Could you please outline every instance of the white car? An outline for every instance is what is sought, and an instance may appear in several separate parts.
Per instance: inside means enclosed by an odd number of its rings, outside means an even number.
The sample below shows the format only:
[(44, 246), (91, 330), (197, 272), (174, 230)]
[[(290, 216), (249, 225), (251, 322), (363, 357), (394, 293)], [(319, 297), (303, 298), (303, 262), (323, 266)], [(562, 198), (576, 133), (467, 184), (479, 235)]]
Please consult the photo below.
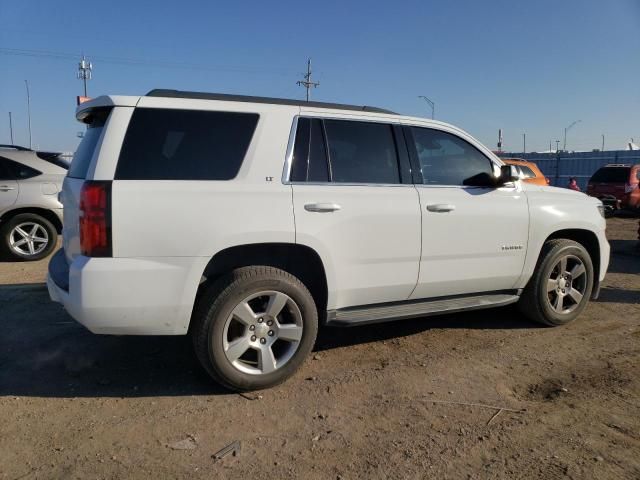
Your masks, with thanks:
[(243, 390), (271, 387), (292, 375), (312, 350), (319, 325), (348, 326), (519, 303), (525, 316), (548, 325), (562, 325), (574, 320), (597, 293), (608, 266), (609, 251), (601, 202), (574, 191), (525, 184), (488, 149), (462, 130), (441, 122), (404, 116), (376, 108), (253, 97), (156, 90), (144, 96), (103, 96), (79, 105), (76, 115), (88, 128), (63, 185), (64, 222), (63, 247), (51, 260), (47, 282), (52, 299), (61, 303), (76, 320), (96, 334), (191, 335), (200, 361), (213, 378), (232, 389)]

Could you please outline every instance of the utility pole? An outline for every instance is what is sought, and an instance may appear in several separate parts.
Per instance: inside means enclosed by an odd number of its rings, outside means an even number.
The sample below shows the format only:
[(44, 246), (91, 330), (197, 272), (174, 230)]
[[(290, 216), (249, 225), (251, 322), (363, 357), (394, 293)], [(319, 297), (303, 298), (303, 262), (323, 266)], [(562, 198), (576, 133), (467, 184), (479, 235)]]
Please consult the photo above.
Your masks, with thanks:
[(549, 153), (553, 152), (552, 151), (552, 140), (550, 140), (549, 143)]
[(582, 120), (576, 120), (567, 127), (564, 130), (564, 137), (563, 150), (566, 151), (567, 147), (566, 143), (567, 135), (567, 131), (569, 130), (578, 123), (582, 122), (580, 121)]
[(26, 90), (27, 96), (28, 120), (29, 145), (30, 150), (32, 147), (32, 139), (31, 126), (30, 105), (30, 100), (29, 85), (27, 80), (25, 79)]
[(83, 80), (84, 90), (84, 96), (87, 97), (87, 80), (90, 80), (92, 77), (92, 63), (86, 60), (84, 54), (81, 60), (78, 65), (77, 78)]
[(524, 133), (522, 134), (523, 138), (523, 154), (526, 154), (526, 133)]
[(14, 145), (13, 135), (12, 120), (12, 112), (8, 111), (9, 117), (9, 121), (10, 133), (11, 145)]
[(310, 88), (319, 86), (321, 84), (318, 82), (313, 82), (311, 79), (312, 72), (311, 71), (311, 61), (309, 57), (307, 65), (307, 72), (304, 76), (304, 80), (295, 82), (300, 86), (304, 86), (306, 90), (306, 100), (308, 103), (310, 96)]
[(602, 134), (602, 144), (601, 151), (604, 151), (605, 145), (605, 136), (606, 135)]
[(434, 119), (435, 103), (436, 102), (434, 102), (425, 96), (421, 96), (423, 95), (417, 97), (423, 99), (428, 103), (431, 108), (431, 114), (432, 112), (431, 118)]

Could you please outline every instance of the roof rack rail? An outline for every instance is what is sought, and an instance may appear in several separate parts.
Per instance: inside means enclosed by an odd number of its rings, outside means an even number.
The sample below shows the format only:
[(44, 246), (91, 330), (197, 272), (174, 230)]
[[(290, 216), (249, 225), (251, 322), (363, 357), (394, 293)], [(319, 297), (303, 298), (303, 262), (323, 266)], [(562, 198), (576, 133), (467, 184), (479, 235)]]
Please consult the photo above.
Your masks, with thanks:
[(5, 144), (0, 144), (0, 148), (11, 148), (20, 151), (33, 151), (32, 149), (25, 147), (17, 145)]
[(310, 107), (357, 111), (390, 114), (397, 115), (397, 113), (392, 111), (376, 107), (341, 104), (299, 100), (295, 99), (287, 99), (267, 97), (237, 95), (229, 94), (183, 91), (167, 89), (153, 89), (145, 95), (151, 97), (183, 98), (240, 102), (271, 104), (297, 106), (306, 106)]

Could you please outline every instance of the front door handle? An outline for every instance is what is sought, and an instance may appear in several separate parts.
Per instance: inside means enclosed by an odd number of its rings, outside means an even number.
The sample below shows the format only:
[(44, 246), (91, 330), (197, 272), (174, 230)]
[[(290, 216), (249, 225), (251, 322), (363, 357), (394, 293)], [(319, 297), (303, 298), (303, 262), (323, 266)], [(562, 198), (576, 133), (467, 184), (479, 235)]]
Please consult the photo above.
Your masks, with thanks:
[(340, 205), (333, 203), (315, 203), (313, 204), (308, 204), (304, 205), (304, 209), (310, 212), (317, 212), (321, 213), (337, 211), (341, 209)]
[(449, 204), (434, 204), (430, 205), (427, 205), (427, 210), (431, 212), (441, 213), (445, 212), (449, 212), (455, 210), (455, 205)]
[(7, 185), (0, 185), (0, 191), (8, 191), (15, 190), (15, 187)]

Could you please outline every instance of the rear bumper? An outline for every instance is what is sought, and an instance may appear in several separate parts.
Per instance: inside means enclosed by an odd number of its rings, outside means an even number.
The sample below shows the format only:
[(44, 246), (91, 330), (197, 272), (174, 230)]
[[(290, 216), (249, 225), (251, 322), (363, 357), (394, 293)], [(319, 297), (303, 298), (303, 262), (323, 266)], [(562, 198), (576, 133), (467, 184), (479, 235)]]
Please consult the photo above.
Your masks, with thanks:
[(195, 296), (204, 266), (199, 258), (180, 257), (176, 258), (91, 258), (79, 256), (68, 266), (63, 250), (59, 250), (50, 261), (47, 284), (51, 300), (62, 304), (73, 318), (92, 332), (100, 334), (137, 335), (179, 335), (187, 333)]

